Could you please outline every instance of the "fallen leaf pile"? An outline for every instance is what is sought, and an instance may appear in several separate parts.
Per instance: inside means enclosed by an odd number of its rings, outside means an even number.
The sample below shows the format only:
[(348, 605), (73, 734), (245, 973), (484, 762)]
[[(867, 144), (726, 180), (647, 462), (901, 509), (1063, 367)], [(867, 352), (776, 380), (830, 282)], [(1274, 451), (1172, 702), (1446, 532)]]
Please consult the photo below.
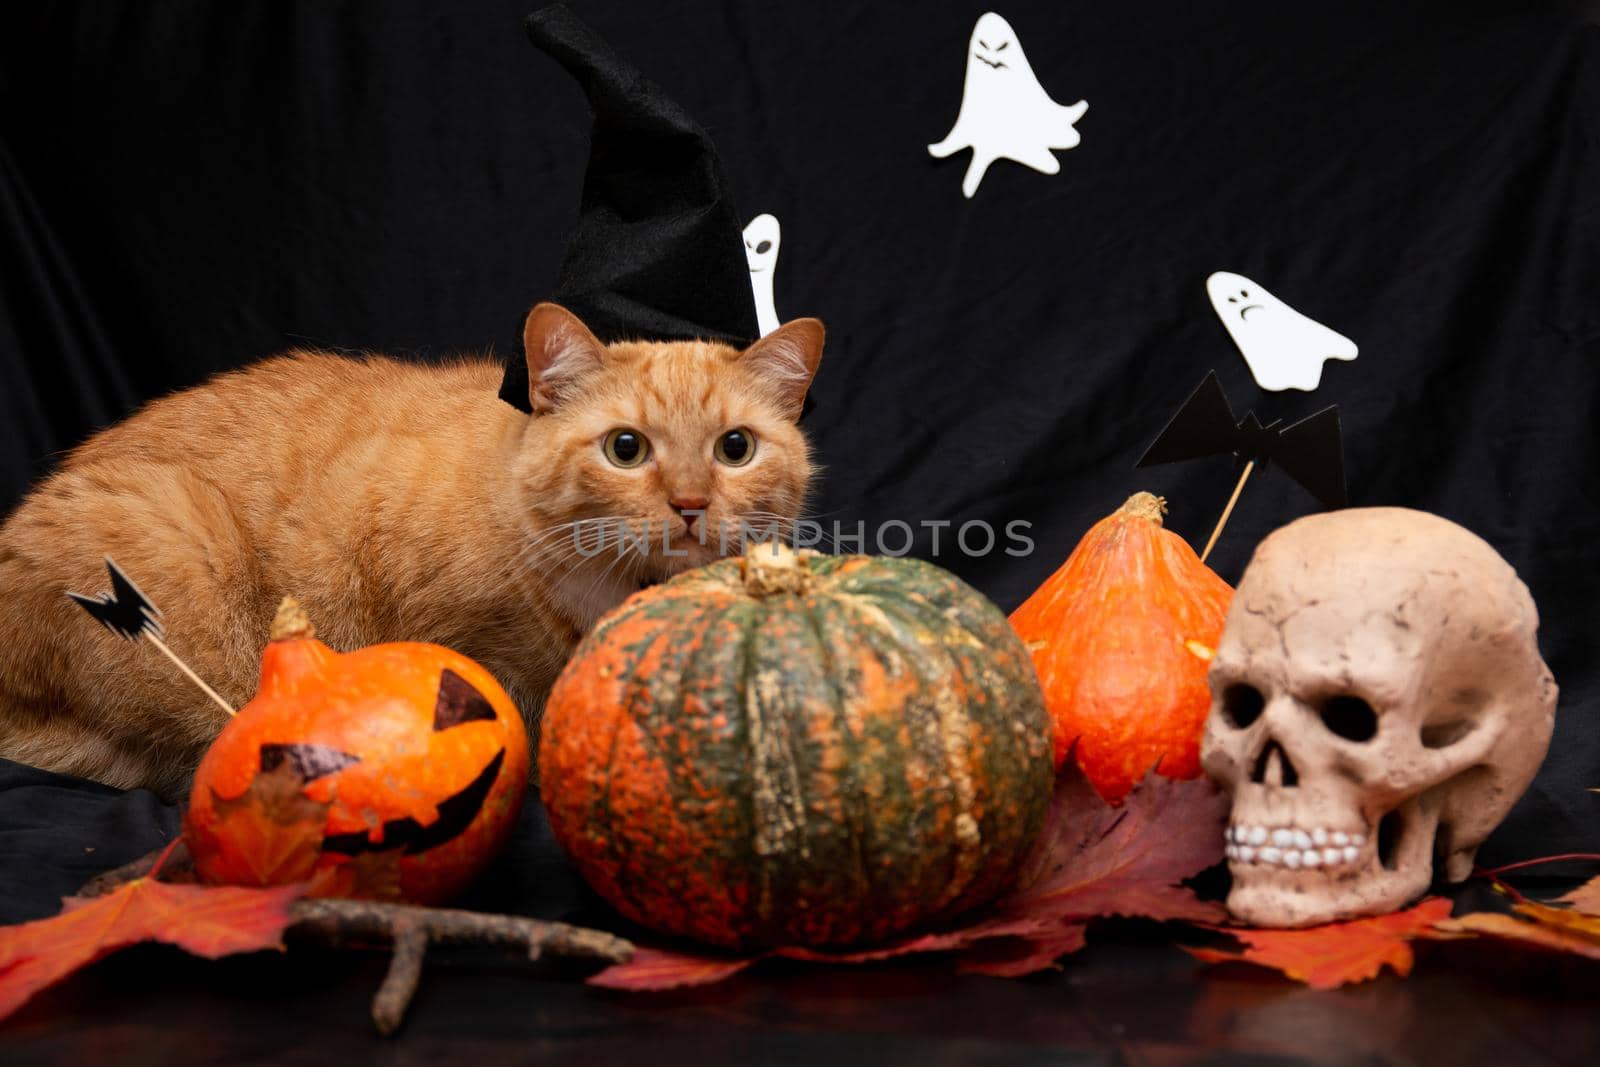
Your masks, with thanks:
[(1118, 808), (1105, 804), (1069, 760), (1060, 777), (1044, 829), (1019, 878), (1017, 888), (967, 924), (856, 952), (827, 952), (795, 947), (742, 956), (641, 946), (632, 960), (591, 976), (590, 984), (619, 990), (652, 991), (706, 985), (728, 979), (764, 959), (781, 958), (828, 964), (859, 964), (924, 953), (950, 953), (961, 971), (1008, 977), (1035, 973), (1085, 946), (1087, 926), (1097, 918), (1115, 916), (1187, 922), (1233, 939), (1238, 947), (1184, 947), (1205, 963), (1246, 962), (1270, 968), (1320, 990), (1373, 979), (1386, 967), (1404, 977), (1414, 965), (1413, 942), (1485, 937), (1600, 959), (1600, 877), (1550, 905), (1531, 901), (1502, 886), (1515, 901), (1511, 914), (1481, 912), (1451, 918), (1452, 902), (1433, 896), (1397, 913), (1297, 930), (1259, 929), (1230, 925), (1220, 904), (1200, 899), (1181, 883), (1221, 860), (1221, 835), (1228, 809), (1227, 797), (1203, 781), (1178, 782), (1149, 775)]
[[(927, 953), (946, 953), (961, 971), (1016, 977), (1045, 969), (1084, 946), (1090, 923), (1111, 916), (1186, 922), (1232, 939), (1236, 947), (1185, 947), (1203, 962), (1244, 962), (1269, 967), (1319, 990), (1369, 980), (1387, 968), (1404, 977), (1414, 967), (1414, 941), (1481, 938), (1600, 959), (1600, 876), (1551, 903), (1530, 900), (1497, 879), (1491, 883), (1511, 901), (1509, 912), (1475, 912), (1451, 918), (1451, 901), (1435, 896), (1397, 913), (1299, 930), (1264, 930), (1229, 925), (1221, 904), (1200, 899), (1184, 882), (1220, 862), (1229, 799), (1209, 783), (1148, 776), (1116, 808), (1105, 803), (1070, 762), (1060, 776), (1044, 826), (1013, 891), (964, 923), (859, 951), (833, 952), (794, 947), (744, 956), (644, 947), (588, 979), (594, 985), (620, 990), (651, 991), (713, 984), (772, 957), (835, 965), (859, 964)], [(40, 990), (122, 947), (144, 941), (163, 941), (205, 958), (283, 947), (282, 936), (301, 896), (392, 897), (396, 887), (395, 855), (375, 854), (331, 868), (317, 868), (326, 806), (305, 799), (294, 776), (264, 773), (233, 804), (260, 832), (241, 847), (232, 876), (243, 885), (205, 886), (136, 878), (101, 896), (66, 899), (61, 915), (0, 929), (0, 1020)], [(287, 886), (257, 887), (287, 877), (307, 879)]]
[(710, 984), (733, 976), (764, 958), (777, 957), (832, 964), (860, 964), (920, 953), (955, 953), (961, 970), (1000, 976), (1020, 976), (1052, 967), (1059, 958), (1084, 946), (1087, 926), (1092, 919), (1115, 916), (1216, 923), (1226, 919), (1220, 904), (1203, 901), (1180, 883), (1222, 860), (1223, 834), (1228, 798), (1205, 780), (1178, 781), (1151, 775), (1134, 788), (1120, 807), (1108, 806), (1069, 761), (1058, 780), (1044, 828), (1020, 874), (1017, 888), (967, 924), (856, 952), (826, 952), (794, 947), (741, 957), (641, 947), (630, 962), (613, 966), (590, 978), (591, 984), (621, 990), (658, 990)]

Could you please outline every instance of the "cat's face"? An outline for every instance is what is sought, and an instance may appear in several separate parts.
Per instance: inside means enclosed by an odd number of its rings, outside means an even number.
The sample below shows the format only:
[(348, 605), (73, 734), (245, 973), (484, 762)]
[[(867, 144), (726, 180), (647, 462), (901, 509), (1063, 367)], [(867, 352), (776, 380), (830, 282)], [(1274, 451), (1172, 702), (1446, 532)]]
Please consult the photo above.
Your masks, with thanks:
[(742, 352), (725, 345), (703, 342), (601, 344), (573, 315), (554, 305), (541, 304), (530, 314), (525, 332), (533, 413), (517, 473), (533, 560), (557, 576), (563, 571), (592, 582), (603, 573), (607, 584), (637, 586), (742, 550), (741, 538), (773, 524), (787, 534), (802, 506), (812, 472), (807, 442), (795, 423), (821, 354), (823, 330), (814, 319), (791, 322)]

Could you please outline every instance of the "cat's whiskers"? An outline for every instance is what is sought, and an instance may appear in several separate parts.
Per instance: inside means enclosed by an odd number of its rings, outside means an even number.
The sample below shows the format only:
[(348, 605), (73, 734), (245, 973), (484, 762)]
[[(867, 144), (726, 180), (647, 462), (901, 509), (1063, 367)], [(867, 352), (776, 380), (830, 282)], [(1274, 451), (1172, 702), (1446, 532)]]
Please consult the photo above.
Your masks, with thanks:
[[(613, 560), (602, 569), (592, 580), (580, 600), (586, 604), (599, 588), (612, 577), (613, 573), (621, 567), (622, 573), (619, 577), (627, 577), (636, 567), (642, 557), (635, 553), (623, 552), (619, 551)], [(626, 562), (628, 566), (620, 567)]]
[(591, 558), (604, 549), (608, 524), (634, 520), (635, 516), (621, 515), (609, 515), (579, 519), (544, 527), (532, 536), (522, 549), (521, 562), (525, 568), (538, 566), (551, 561), (568, 558), (569, 554), (580, 559)]
[(540, 569), (543, 580), (554, 588), (565, 590), (565, 597), (572, 598), (568, 579), (578, 577), (588, 568), (595, 572), (573, 604), (581, 609), (607, 581), (615, 578), (619, 570), (626, 575), (641, 571), (649, 556), (652, 522), (646, 515), (609, 515), (590, 517), (561, 525), (561, 532), (571, 534), (571, 539), (551, 539), (547, 533), (540, 535), (524, 555), (524, 567)]
[(730, 553), (737, 547), (746, 547), (765, 540), (767, 535), (775, 534), (786, 543), (799, 548), (803, 539), (806, 547), (824, 547), (830, 553), (838, 552), (838, 541), (815, 521), (817, 516), (788, 517), (771, 512), (752, 510), (739, 515), (740, 538), (744, 545), (729, 544)]

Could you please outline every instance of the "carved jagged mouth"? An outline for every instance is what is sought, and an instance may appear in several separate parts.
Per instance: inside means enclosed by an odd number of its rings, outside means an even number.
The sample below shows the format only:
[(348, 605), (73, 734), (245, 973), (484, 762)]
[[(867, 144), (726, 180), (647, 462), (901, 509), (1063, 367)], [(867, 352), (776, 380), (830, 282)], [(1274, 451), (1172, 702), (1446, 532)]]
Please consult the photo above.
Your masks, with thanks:
[(992, 61), (980, 54), (975, 54), (975, 58), (985, 63), (995, 69), (1005, 68), (1007, 65), (1002, 61)]
[(366, 831), (328, 835), (322, 844), (325, 850), (350, 855), (399, 849), (410, 855), (429, 850), (456, 838), (477, 818), (497, 778), (505, 757), (505, 750), (501, 749), (473, 781), (460, 791), (437, 804), (438, 818), (426, 827), (411, 817), (385, 821), (379, 841), (373, 842)]
[(1325, 827), (1305, 828), (1290, 826), (1270, 827), (1238, 823), (1225, 829), (1226, 856), (1231, 863), (1283, 867), (1290, 869), (1339, 867), (1354, 864), (1360, 860), (1369, 834), (1365, 831), (1334, 830)]

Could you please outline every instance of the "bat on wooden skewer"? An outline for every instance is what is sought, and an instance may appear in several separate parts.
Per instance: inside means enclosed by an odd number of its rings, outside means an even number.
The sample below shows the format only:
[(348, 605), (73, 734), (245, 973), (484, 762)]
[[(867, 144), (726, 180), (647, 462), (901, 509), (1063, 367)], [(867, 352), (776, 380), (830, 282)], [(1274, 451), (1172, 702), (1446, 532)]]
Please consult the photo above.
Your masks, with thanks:
[(1257, 467), (1275, 463), (1327, 507), (1343, 507), (1347, 501), (1338, 406), (1331, 406), (1285, 427), (1279, 419), (1263, 426), (1252, 411), (1236, 421), (1215, 371), (1210, 372), (1136, 464), (1138, 468), (1214, 455), (1232, 454), (1244, 461), (1242, 472), (1200, 558), (1207, 559), (1232, 512), (1249, 477)]
[(132, 642), (145, 639), (171, 660), (188, 679), (231, 716), (235, 714), (235, 709), (172, 651), (163, 640), (164, 630), (160, 621), (160, 612), (115, 563), (107, 556), (106, 563), (112, 585), (111, 593), (89, 596), (69, 591), (65, 594), (114, 634)]

